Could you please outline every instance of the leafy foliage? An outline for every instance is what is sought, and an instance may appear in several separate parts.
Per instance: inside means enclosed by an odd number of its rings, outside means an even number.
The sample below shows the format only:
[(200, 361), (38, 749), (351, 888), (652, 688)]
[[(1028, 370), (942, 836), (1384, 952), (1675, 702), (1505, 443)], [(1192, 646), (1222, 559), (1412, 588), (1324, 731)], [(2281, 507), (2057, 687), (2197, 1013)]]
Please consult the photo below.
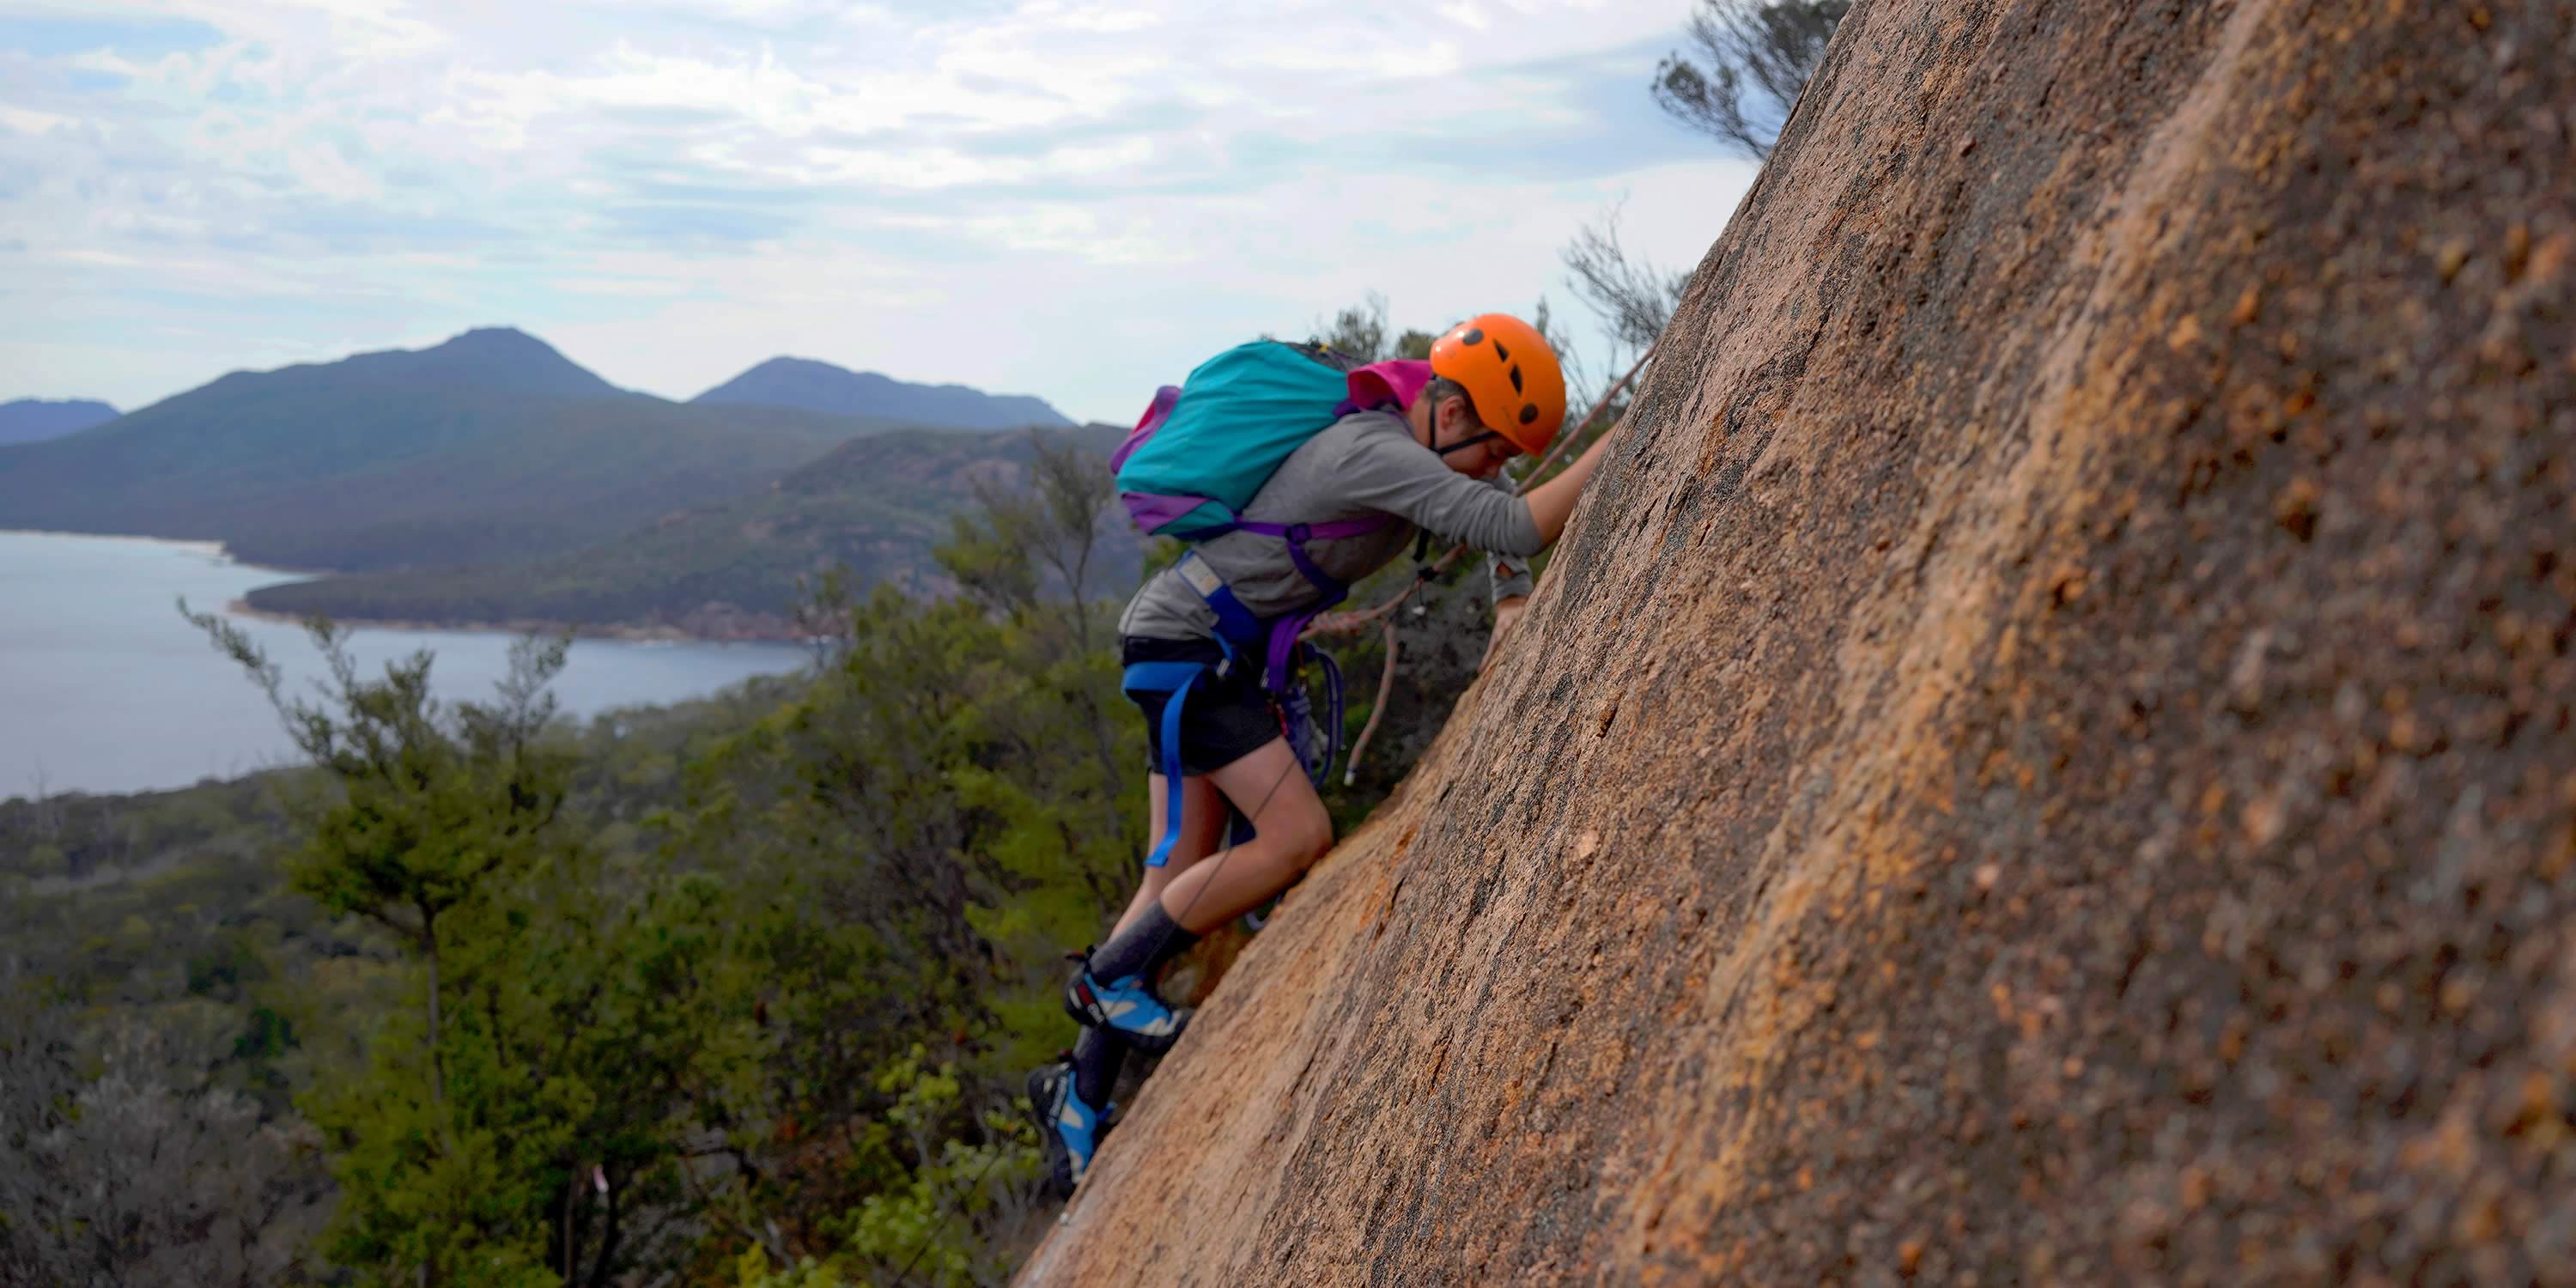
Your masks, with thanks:
[(951, 1119), (966, 1086), (953, 1064), (928, 1069), (919, 1045), (879, 1076), (877, 1090), (896, 1096), (892, 1109), (871, 1126), (870, 1146), (886, 1148), (900, 1135), (911, 1156), (930, 1160), (913, 1172), (908, 1184), (871, 1195), (830, 1225), (841, 1239), (841, 1251), (822, 1260), (802, 1255), (792, 1267), (776, 1268), (765, 1251), (751, 1248), (735, 1264), (736, 1281), (747, 1288), (833, 1288), (872, 1281), (915, 1282), (950, 1288), (1007, 1282), (1018, 1246), (1030, 1239), (1044, 1216), (1037, 1198), (1044, 1165), (1032, 1123), (1020, 1114), (987, 1109), (983, 1116), (984, 1141), (973, 1144), (935, 1134)]
[(1823, 56), (1833, 32), (1849, 9), (1849, 0), (1700, 0), (1687, 28), (1693, 49), (1668, 54), (1658, 66), (1652, 86), (1655, 103), (1677, 120), (1753, 160), (1766, 160), (1787, 116)]
[(222, 1020), (206, 1006), (145, 1020), (131, 1013), (95, 1033), (83, 1033), (71, 1008), (31, 990), (0, 992), (0, 1204), (0, 1285), (212, 1282), (277, 1283), (301, 1277), (304, 1241), (318, 1224), (327, 1191), (319, 1182), (308, 1130), (293, 1121), (269, 1121), (257, 1100), (219, 1078)]
[[(726, 1048), (721, 1019), (697, 1007), (709, 994), (688, 952), (718, 894), (703, 880), (656, 886), (643, 900), (622, 904), (599, 879), (596, 848), (562, 818), (572, 779), (570, 746), (546, 736), (555, 709), (545, 687), (564, 662), (565, 641), (523, 640), (494, 702), (444, 705), (431, 698), (427, 652), (390, 664), (380, 680), (361, 677), (338, 629), (318, 620), (310, 630), (332, 676), (320, 701), (286, 694), (274, 665), (240, 629), (211, 614), (191, 618), (260, 682), (318, 775), (298, 810), (303, 841), (288, 861), (289, 883), (331, 913), (359, 916), (386, 929), (418, 970), (419, 1009), (394, 1012), (373, 1038), (368, 1066), (301, 1097), (300, 1106), (330, 1144), (341, 1199), (325, 1249), (373, 1283), (421, 1277), (495, 1284), (601, 1282), (649, 1257), (655, 1237), (685, 1217), (686, 1205), (656, 1202), (679, 1190), (679, 1138), (688, 1105), (666, 1089), (706, 1051)], [(577, 1184), (587, 1162), (603, 1202), (588, 1203)]]

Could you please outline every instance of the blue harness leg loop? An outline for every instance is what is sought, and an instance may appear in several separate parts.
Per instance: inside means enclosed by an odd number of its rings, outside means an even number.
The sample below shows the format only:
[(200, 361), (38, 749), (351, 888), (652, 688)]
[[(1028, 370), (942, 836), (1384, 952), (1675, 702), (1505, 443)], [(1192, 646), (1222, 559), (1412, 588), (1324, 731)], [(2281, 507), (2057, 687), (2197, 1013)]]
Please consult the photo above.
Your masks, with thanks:
[(1187, 694), (1197, 679), (1209, 669), (1205, 664), (1192, 662), (1144, 662), (1127, 666), (1122, 685), (1129, 693), (1162, 693), (1168, 695), (1160, 722), (1161, 768), (1167, 782), (1166, 833), (1145, 860), (1149, 869), (1166, 865), (1182, 827), (1184, 792), (1180, 757), (1182, 716)]
[(1231, 658), (1239, 647), (1260, 654), (1266, 650), (1271, 633), (1271, 625), (1254, 616), (1220, 577), (1201, 559), (1195, 550), (1185, 554), (1177, 567), (1185, 583), (1206, 602), (1217, 621), (1217, 640)]

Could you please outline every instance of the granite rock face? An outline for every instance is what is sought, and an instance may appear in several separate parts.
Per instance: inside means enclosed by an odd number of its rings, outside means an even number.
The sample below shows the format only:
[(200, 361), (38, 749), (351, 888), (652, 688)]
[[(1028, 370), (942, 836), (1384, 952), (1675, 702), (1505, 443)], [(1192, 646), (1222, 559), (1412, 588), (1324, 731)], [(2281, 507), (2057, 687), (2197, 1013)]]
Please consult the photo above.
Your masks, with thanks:
[(1861, 0), (1757, 184), (1705, 260), (1632, 415), (1526, 619), (1400, 794), (1293, 892), (1144, 1091), (1022, 1280), (1034, 1284), (2576, 1282), (2576, 55), (2576, 6), (2564, 0)]

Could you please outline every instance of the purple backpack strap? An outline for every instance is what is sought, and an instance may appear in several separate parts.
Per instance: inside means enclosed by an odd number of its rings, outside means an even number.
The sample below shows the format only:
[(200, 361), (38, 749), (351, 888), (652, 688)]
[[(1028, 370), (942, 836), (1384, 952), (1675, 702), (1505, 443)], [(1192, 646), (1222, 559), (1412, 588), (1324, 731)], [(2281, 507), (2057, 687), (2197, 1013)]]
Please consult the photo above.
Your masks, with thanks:
[(1382, 515), (1317, 524), (1296, 524), (1284, 525), (1238, 521), (1236, 526), (1242, 530), (1282, 538), (1298, 571), (1325, 596), (1315, 608), (1329, 608), (1347, 597), (1349, 586), (1320, 567), (1305, 549), (1306, 541), (1347, 539), (1381, 529), (1395, 522), (1394, 516)]
[(1273, 524), (1238, 520), (1234, 526), (1241, 530), (1282, 539), (1298, 571), (1325, 596), (1311, 608), (1270, 622), (1264, 681), (1272, 692), (1286, 692), (1288, 670), (1303, 629), (1319, 614), (1346, 599), (1350, 586), (1322, 569), (1304, 547), (1308, 540), (1342, 540), (1380, 530), (1397, 521), (1394, 516), (1384, 514), (1317, 524)]
[(1274, 694), (1285, 694), (1289, 688), (1288, 673), (1299, 639), (1306, 627), (1322, 610), (1310, 609), (1271, 622), (1265, 661), (1264, 679), (1267, 689)]

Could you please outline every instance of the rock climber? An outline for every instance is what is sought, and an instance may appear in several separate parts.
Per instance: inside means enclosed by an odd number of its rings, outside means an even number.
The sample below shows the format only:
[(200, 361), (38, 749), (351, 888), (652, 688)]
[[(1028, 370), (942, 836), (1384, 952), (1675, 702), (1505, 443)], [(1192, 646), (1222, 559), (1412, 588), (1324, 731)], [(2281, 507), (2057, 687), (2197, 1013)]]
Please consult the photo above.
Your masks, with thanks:
[[(1393, 561), (1421, 530), (1492, 553), (1497, 639), (1517, 619), (1532, 584), (1523, 561), (1556, 541), (1594, 470), (1606, 435), (1556, 477), (1519, 496), (1498, 475), (1508, 460), (1545, 451), (1563, 423), (1566, 396), (1559, 360), (1537, 329), (1510, 315), (1489, 314), (1461, 323), (1434, 343), (1428, 360), (1373, 363), (1382, 401), (1340, 417), (1290, 453), (1242, 510), (1242, 519), (1311, 530), (1301, 543), (1253, 531), (1230, 531), (1196, 546), (1189, 557), (1145, 581), (1119, 623), (1125, 664), (1188, 663), (1208, 668), (1189, 689), (1179, 721), (1178, 782), (1163, 772), (1166, 693), (1130, 691), (1145, 720), (1155, 771), (1150, 777), (1151, 829), (1158, 855), (1168, 839), (1168, 862), (1149, 868), (1116, 926), (1068, 983), (1067, 1007), (1083, 1025), (1070, 1059), (1035, 1071), (1028, 1087), (1056, 1189), (1067, 1194), (1086, 1172), (1110, 1113), (1109, 1095), (1128, 1049), (1159, 1053), (1176, 1043), (1189, 1017), (1154, 991), (1157, 973), (1205, 933), (1279, 895), (1332, 846), (1332, 828), (1324, 803), (1285, 736), (1258, 666), (1222, 667), (1229, 656), (1209, 588), (1218, 583), (1262, 622), (1290, 619), (1318, 602), (1317, 580), (1351, 584)], [(1254, 836), (1212, 863), (1234, 811), (1250, 823)], [(1179, 833), (1167, 836), (1170, 792), (1182, 792)]]

